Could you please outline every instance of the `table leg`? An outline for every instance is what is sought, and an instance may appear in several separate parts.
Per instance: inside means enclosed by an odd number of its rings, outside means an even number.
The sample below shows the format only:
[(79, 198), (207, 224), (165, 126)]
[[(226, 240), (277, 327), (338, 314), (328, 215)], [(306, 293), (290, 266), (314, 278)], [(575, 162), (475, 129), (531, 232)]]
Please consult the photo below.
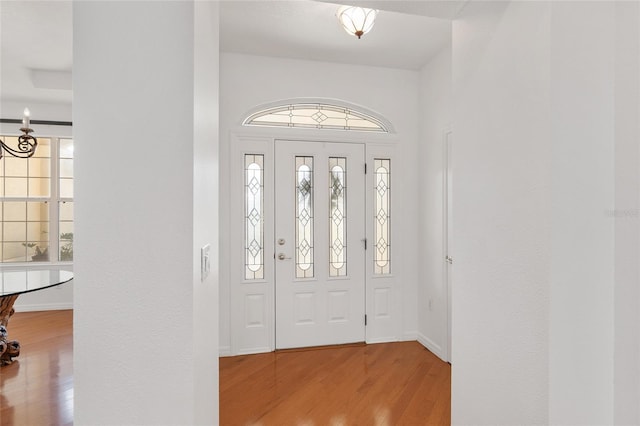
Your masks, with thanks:
[(11, 296), (7, 296), (0, 298), (0, 365), (5, 365), (13, 363), (13, 358), (18, 356), (20, 352), (20, 345), (18, 341), (7, 341), (7, 328), (10, 317), (15, 313), (13, 306), (19, 295), (13, 295)]

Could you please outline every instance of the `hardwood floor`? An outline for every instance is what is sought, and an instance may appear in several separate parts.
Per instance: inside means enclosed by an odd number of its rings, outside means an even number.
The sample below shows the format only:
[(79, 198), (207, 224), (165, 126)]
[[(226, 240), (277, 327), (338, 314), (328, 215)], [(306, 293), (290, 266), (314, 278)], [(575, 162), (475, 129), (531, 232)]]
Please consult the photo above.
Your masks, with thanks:
[(322, 349), (290, 351), (224, 358), (220, 358), (220, 425), (389, 425), (450, 425), (450, 365), (440, 360), (417, 342), (396, 343), (352, 346)]
[[(352, 346), (290, 351), (225, 358), (220, 358), (220, 424), (224, 426), (239, 425), (337, 425), (389, 426), (402, 425), (450, 425), (450, 367), (416, 342), (397, 343)], [(73, 420), (73, 402), (72, 347), (73, 311), (47, 311), (15, 314), (9, 324), (9, 337), (21, 341), (21, 354), (13, 364), (0, 368), (0, 426), (72, 425)]]
[(18, 340), (21, 345), (21, 354), (12, 365), (0, 367), (0, 426), (16, 425), (24, 426), (39, 425), (70, 425), (73, 421), (73, 380), (72, 371), (73, 367), (72, 350), (73, 314), (71, 310), (55, 311), (16, 313), (9, 322), (8, 330), (10, 339)]

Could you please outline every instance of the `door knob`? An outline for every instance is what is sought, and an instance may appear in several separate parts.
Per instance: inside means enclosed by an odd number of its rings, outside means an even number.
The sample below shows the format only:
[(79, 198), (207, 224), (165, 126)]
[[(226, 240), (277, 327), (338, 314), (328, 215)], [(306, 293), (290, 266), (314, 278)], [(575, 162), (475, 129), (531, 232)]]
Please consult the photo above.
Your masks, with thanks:
[(291, 259), (290, 257), (286, 257), (284, 253), (279, 253), (278, 255), (278, 259), (280, 260)]

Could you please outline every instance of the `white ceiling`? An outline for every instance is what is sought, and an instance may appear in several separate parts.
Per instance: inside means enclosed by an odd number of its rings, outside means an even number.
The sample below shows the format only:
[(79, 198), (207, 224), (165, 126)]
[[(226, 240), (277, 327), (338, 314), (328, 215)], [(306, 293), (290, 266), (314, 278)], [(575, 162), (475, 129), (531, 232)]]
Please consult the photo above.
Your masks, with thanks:
[[(445, 45), (450, 37), (450, 21), (467, 0), (434, 1), (416, 0), (334, 0), (333, 4), (323, 0), (254, 1), (235, 0), (220, 2), (220, 51), (408, 69), (418, 69)], [(71, 103), (72, 33), (72, 7), (70, 1), (12, 1), (0, 0), (0, 100), (15, 102)], [(335, 3), (354, 4), (377, 7), (380, 11), (373, 30), (360, 40), (345, 33), (334, 16), (339, 5)], [(442, 19), (431, 18), (427, 16), (436, 16)]]
[[(408, 69), (418, 69), (423, 65), (448, 42), (450, 35), (450, 21), (417, 15), (380, 10), (372, 30), (361, 39), (348, 35), (342, 28), (335, 15), (339, 5), (333, 3), (305, 0), (287, 1), (225, 1), (221, 3), (220, 47), (223, 52), (235, 52), (261, 55)], [(390, 3), (423, 4), (428, 2), (396, 2)]]

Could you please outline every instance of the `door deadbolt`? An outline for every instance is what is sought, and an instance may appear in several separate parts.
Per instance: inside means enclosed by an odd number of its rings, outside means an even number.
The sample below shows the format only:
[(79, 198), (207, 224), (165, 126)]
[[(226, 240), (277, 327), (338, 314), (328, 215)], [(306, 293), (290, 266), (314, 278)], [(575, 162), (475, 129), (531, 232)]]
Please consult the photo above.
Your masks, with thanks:
[(277, 244), (281, 246), (285, 244), (285, 239), (281, 238), (279, 240), (278, 238)]

